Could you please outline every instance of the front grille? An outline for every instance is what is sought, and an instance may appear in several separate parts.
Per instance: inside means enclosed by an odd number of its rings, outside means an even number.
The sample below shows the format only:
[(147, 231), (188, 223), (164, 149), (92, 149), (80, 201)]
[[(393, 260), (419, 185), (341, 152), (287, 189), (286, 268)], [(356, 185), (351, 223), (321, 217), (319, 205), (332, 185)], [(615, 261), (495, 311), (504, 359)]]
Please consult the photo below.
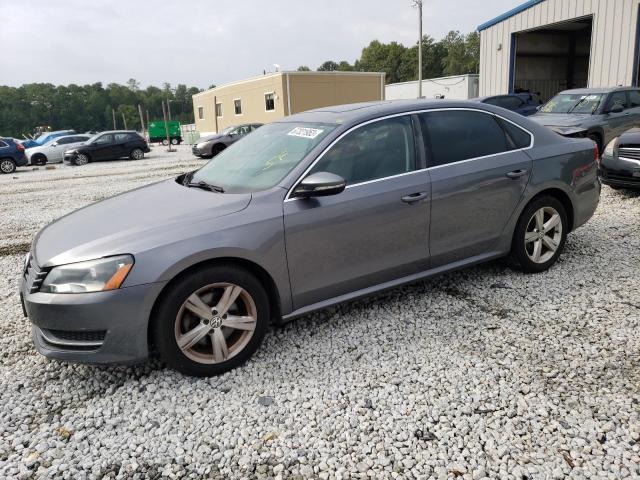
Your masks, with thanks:
[(38, 292), (48, 272), (47, 270), (41, 270), (32, 255), (30, 255), (28, 263), (24, 271), (24, 276), (29, 293), (33, 293)]
[(640, 161), (640, 146), (629, 146), (625, 145), (620, 147), (618, 153), (619, 158), (625, 158)]

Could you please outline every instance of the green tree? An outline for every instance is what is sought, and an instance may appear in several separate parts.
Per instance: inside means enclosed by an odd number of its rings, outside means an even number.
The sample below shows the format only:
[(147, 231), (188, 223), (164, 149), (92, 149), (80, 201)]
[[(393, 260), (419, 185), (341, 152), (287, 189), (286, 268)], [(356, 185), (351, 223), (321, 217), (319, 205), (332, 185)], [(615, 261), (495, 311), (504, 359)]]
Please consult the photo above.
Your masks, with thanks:
[(317, 69), (317, 71), (335, 71), (337, 70), (339, 65), (334, 61), (325, 61), (324, 63), (320, 65)]
[(304, 65), (300, 65), (297, 69), (297, 71), (310, 71), (310, 68), (308, 66)]

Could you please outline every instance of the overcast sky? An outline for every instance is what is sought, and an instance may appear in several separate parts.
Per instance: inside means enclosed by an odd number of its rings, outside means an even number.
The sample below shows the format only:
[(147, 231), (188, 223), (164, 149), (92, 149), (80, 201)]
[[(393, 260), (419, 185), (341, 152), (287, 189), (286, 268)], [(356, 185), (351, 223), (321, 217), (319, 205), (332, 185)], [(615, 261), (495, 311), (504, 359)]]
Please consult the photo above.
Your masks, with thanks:
[[(273, 64), (279, 64), (284, 71), (306, 65), (314, 69), (326, 60), (346, 60), (352, 63), (371, 40), (397, 41), (409, 46), (417, 38), (417, 11), (411, 7), (411, 0), (272, 0), (268, 2), (255, 0), (171, 0), (0, 0), (0, 46), (2, 53), (0, 68), (0, 85), (16, 86), (24, 83), (45, 82), (56, 84), (108, 82), (123, 83), (134, 77), (144, 86), (166, 82), (206, 87), (274, 70)], [(424, 32), (439, 40), (450, 30), (473, 31), (480, 24), (520, 4), (524, 0), (424, 0)]]

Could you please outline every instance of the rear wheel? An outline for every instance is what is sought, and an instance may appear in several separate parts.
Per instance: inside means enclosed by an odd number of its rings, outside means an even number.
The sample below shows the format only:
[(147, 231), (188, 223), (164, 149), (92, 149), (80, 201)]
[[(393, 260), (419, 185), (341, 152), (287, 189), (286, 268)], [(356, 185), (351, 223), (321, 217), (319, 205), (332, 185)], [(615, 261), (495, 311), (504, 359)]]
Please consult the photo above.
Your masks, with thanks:
[(195, 376), (210, 376), (222, 373), (241, 365), (256, 351), (265, 335), (269, 319), (269, 305), (266, 293), (260, 282), (249, 272), (231, 265), (222, 265), (201, 269), (180, 279), (176, 285), (167, 292), (157, 309), (157, 315), (153, 320), (152, 338), (163, 360), (171, 367), (185, 374)]
[(47, 162), (47, 157), (43, 154), (37, 154), (32, 157), (31, 161), (32, 165), (41, 166), (45, 165)]
[(179, 144), (179, 140), (175, 138), (171, 139), (171, 144), (173, 145), (177, 145)]
[(144, 156), (144, 152), (142, 149), (138, 148), (134, 148), (130, 153), (130, 158), (134, 160), (139, 160), (143, 158)]
[(16, 168), (16, 164), (12, 159), (4, 158), (5, 159), (0, 159), (0, 172), (4, 174), (10, 174), (15, 172)]
[(169, 141), (167, 139), (163, 139), (162, 141), (162, 145), (167, 146), (169, 145)]
[(89, 157), (85, 154), (80, 153), (82, 154), (78, 154), (74, 162), (76, 166), (83, 166), (88, 164), (89, 162)]
[(544, 271), (550, 268), (557, 260), (564, 247), (568, 230), (567, 214), (563, 205), (559, 200), (551, 196), (542, 196), (535, 199), (525, 208), (518, 221), (514, 235), (512, 250), (512, 256), (524, 271), (535, 273)]

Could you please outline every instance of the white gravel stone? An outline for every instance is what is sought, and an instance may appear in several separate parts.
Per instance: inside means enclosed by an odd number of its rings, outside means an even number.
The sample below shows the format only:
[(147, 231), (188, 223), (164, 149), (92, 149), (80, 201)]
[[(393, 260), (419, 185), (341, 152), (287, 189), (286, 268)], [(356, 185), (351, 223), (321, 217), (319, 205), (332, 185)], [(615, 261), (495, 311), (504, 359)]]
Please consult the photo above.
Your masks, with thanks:
[(334, 307), (270, 332), (258, 354), (242, 368), (213, 379), (186, 378), (153, 362), (135, 366), (86, 366), (48, 361), (33, 350), (29, 323), (22, 315), (17, 291), (24, 253), (38, 228), (72, 210), (114, 194), (196, 168), (204, 162), (193, 158), (185, 145), (173, 154), (157, 146), (145, 160), (90, 164), (79, 168), (59, 166), (54, 170), (21, 169), (14, 175), (0, 176), (0, 270), (0, 478), (159, 478), (363, 478), (509, 478), (515, 472), (533, 478), (639, 478), (640, 446), (640, 195), (604, 188), (601, 204), (592, 221), (569, 236), (564, 254), (551, 271), (527, 276), (496, 262), (449, 274), (353, 303)]

